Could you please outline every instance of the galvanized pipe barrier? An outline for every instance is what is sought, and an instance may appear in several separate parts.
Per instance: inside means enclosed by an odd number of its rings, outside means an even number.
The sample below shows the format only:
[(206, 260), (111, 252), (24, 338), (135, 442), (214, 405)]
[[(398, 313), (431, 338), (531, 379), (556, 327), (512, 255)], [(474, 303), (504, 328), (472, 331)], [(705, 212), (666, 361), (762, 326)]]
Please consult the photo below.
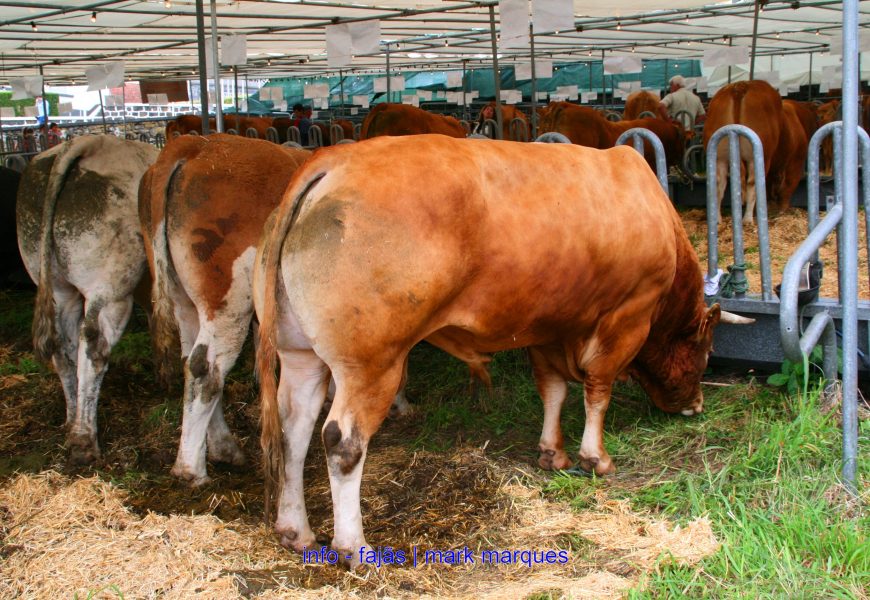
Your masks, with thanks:
[(617, 122), (622, 120), (622, 116), (617, 112), (608, 110), (609, 111), (605, 111), (605, 117), (608, 121)]
[(238, 131), (237, 130), (233, 128), (230, 128), (226, 130), (225, 133), (231, 135), (238, 135)]
[(471, 125), (468, 121), (463, 119), (459, 119), (459, 124), (462, 126), (466, 133), (468, 136), (471, 132)]
[(280, 143), (279, 134), (277, 130), (273, 127), (268, 127), (266, 130), (266, 139), (271, 142), (276, 144)]
[(500, 130), (496, 121), (492, 119), (485, 119), (482, 125), (479, 133), (491, 139), (502, 139), (502, 133)]
[(340, 141), (344, 139), (344, 132), (341, 126), (336, 123), (331, 124), (329, 129), (330, 137), (330, 141), (331, 145), (335, 145)]
[(659, 138), (651, 131), (647, 129), (638, 127), (629, 129), (621, 134), (616, 141), (615, 145), (621, 145), (627, 143), (630, 139), (633, 143), (634, 149), (644, 156), (644, 140), (648, 141), (653, 148), (655, 155), (656, 173), (665, 194), (668, 196), (667, 168), (663, 146)]
[(650, 111), (642, 111), (638, 116), (638, 118), (658, 118), (656, 117), (658, 116)]
[(694, 181), (698, 182), (706, 180), (706, 174), (699, 172), (697, 165), (704, 160), (704, 146), (701, 144), (690, 145), (685, 151), (682, 160), (682, 167), (684, 172)]
[(360, 123), (356, 123), (353, 128), (354, 132), (354, 139), (358, 141), (361, 137), (362, 124)]
[(259, 137), (258, 131), (255, 128), (251, 127), (246, 130), (246, 137), (258, 139)]
[(572, 143), (568, 137), (560, 133), (556, 132), (549, 132), (539, 135), (535, 140), (535, 142), (542, 143), (561, 143), (570, 144)]
[(691, 131), (694, 127), (694, 115), (684, 110), (680, 110), (673, 116), (673, 120), (679, 121), (683, 127), (687, 131)]
[(308, 131), (309, 144), (307, 145), (314, 147), (323, 147), (323, 135), (321, 130), (316, 124), (312, 124)]
[[(715, 278), (718, 272), (718, 206), (716, 165), (719, 142), (727, 135), (729, 143), (729, 162), (734, 254), (735, 265), (742, 265), (744, 261), (744, 250), (742, 220), (742, 200), (741, 163), (739, 152), (739, 137), (743, 136), (751, 143), (755, 173), (756, 211), (761, 269), (762, 291), (762, 300), (768, 301), (773, 298), (767, 211), (763, 147), (756, 133), (746, 126), (732, 123), (721, 128), (714, 133), (707, 145), (707, 216), (708, 238), (708, 277)], [(736, 285), (743, 285), (746, 281), (742, 270), (736, 268), (733, 275), (733, 280)], [(736, 297), (742, 297), (746, 294), (740, 293)]]
[(516, 141), (525, 142), (529, 142), (528, 127), (526, 121), (517, 117), (509, 122), (509, 129), (511, 140)]
[(287, 128), (287, 140), (291, 141), (300, 146), (301, 146), (301, 133), (298, 127), (292, 125)]

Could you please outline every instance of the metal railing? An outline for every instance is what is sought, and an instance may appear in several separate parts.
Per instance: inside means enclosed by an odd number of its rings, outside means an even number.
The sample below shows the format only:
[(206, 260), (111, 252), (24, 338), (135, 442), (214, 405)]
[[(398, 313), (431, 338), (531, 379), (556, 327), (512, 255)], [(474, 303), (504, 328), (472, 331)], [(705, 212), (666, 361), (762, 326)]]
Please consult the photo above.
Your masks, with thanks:
[[(739, 124), (731, 124), (718, 129), (709, 140), (707, 148), (707, 217), (708, 239), (708, 278), (718, 278), (718, 218), (719, 212), (716, 168), (719, 144), (727, 135), (732, 213), (734, 265), (729, 269), (732, 274), (732, 281), (738, 290), (745, 290), (746, 286), (744, 255), (741, 163), (739, 144), (739, 137), (744, 137), (751, 145), (755, 172), (756, 216), (761, 264), (762, 300), (769, 300), (773, 297), (766, 197), (764, 159), (762, 144), (756, 133), (747, 127)], [(745, 296), (745, 291), (739, 291), (734, 295), (739, 298)]]
[(668, 195), (667, 168), (664, 149), (662, 144), (657, 135), (651, 131), (644, 128), (632, 128), (622, 133), (617, 139), (615, 145), (621, 145), (632, 141), (634, 149), (642, 155), (640, 156), (645, 156), (644, 145), (644, 140), (648, 141), (652, 146), (655, 156), (656, 174), (661, 185), (666, 195)]

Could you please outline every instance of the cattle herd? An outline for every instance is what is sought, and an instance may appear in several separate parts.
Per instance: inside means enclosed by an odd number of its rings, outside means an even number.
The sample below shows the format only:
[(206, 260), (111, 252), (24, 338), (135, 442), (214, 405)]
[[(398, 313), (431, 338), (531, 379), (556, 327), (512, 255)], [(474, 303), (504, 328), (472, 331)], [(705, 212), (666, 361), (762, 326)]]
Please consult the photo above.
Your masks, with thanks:
[[(363, 143), (308, 150), (235, 135), (175, 136), (198, 127), (199, 117), (183, 117), (167, 128), (168, 145), (160, 152), (146, 144), (103, 135), (77, 138), (34, 157), (23, 174), (17, 200), (17, 238), (26, 269), (38, 286), (33, 323), (33, 348), (60, 376), (67, 407), (67, 443), (71, 462), (88, 463), (100, 457), (96, 418), (97, 399), (110, 352), (126, 326), (135, 300), (147, 309), (158, 364), (167, 379), (179, 365), (184, 373), (183, 423), (173, 475), (195, 486), (208, 481), (207, 460), (241, 464), (245, 458), (223, 416), (222, 389), (252, 325), (255, 333), (267, 502), (281, 543), (297, 551), (317, 545), (305, 508), (303, 465), (316, 422), (333, 380), (335, 393), (322, 429), (334, 509), (334, 550), (354, 558), (365, 543), (359, 485), (369, 442), (394, 404), (401, 407), (410, 349), (423, 339), (460, 359), (485, 383), (491, 352), (527, 347), (545, 413), (538, 462), (545, 469), (565, 469), (573, 463), (564, 448), (559, 416), (569, 381), (583, 382), (586, 420), (577, 463), (584, 470), (605, 476), (616, 469), (603, 444), (603, 426), (614, 380), (633, 376), (660, 410), (692, 416), (703, 409), (700, 382), (718, 322), (752, 322), (705, 305), (699, 263), (678, 216), (645, 159), (630, 148), (613, 148), (617, 137), (629, 127), (646, 127), (661, 137), (670, 163), (680, 156), (688, 135), (679, 124), (643, 116), (649, 105), (625, 121), (612, 123), (592, 109), (559, 101), (542, 110), (539, 131), (563, 133), (573, 144), (529, 144), (471, 139), (460, 121), (399, 104), (374, 107), (361, 127)], [(802, 104), (785, 101), (763, 81), (723, 87), (710, 104), (704, 135), (727, 123), (744, 123), (762, 138), (768, 183), (778, 206), (786, 204), (802, 171), (817, 112)], [(528, 120), (506, 109), (504, 138)], [(751, 160), (742, 154), (747, 187), (755, 185)], [(238, 119), (239, 131), (275, 126)]]

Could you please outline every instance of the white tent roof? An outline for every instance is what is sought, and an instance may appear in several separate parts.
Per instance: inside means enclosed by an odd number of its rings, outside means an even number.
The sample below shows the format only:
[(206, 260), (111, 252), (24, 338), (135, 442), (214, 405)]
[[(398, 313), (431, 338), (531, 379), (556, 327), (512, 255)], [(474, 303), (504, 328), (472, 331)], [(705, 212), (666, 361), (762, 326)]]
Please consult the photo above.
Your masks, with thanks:
[[(380, 72), (385, 69), (384, 42), (391, 41), (391, 70), (455, 69), (465, 61), (473, 69), (491, 62), (489, 6), (494, 5), (498, 29), (498, 4), (492, 0), (472, 3), (461, 0), (358, 0), (354, 3), (305, 0), (216, 0), (218, 35), (246, 34), (248, 63), (238, 71), (256, 77), (267, 77), (337, 73), (326, 62), (325, 25), (374, 18), (381, 21), (381, 53), (353, 57), (352, 71)], [(59, 84), (82, 79), (86, 67), (114, 60), (124, 60), (129, 78), (177, 77), (192, 78), (198, 73), (195, 0), (10, 0), (0, 0), (0, 84), (12, 77), (34, 75), (42, 65), (47, 83)], [(603, 51), (615, 54), (635, 53), (644, 58), (702, 58), (704, 50), (725, 44), (751, 45), (754, 7), (753, 0), (738, 0), (714, 3), (692, 0), (574, 0), (575, 30), (535, 35), (536, 55), (570, 63), (589, 57), (600, 59)], [(827, 52), (831, 43), (837, 44), (842, 16), (842, 3), (825, 0), (768, 1), (759, 19), (757, 56)], [(498, 51), (506, 64), (528, 60), (528, 48)], [(861, 3), (861, 30), (870, 26), (870, 3)], [(206, 35), (209, 31), (209, 0), (204, 0)]]

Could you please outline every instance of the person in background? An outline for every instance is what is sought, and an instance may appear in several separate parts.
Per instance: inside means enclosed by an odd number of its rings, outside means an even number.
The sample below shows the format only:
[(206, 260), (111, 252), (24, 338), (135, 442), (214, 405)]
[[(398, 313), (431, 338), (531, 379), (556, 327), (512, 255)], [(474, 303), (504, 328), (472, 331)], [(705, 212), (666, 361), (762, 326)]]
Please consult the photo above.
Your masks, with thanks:
[(46, 137), (47, 145), (48, 147), (52, 147), (61, 143), (64, 139), (64, 133), (56, 123), (49, 123), (48, 129)]
[(684, 111), (691, 115), (693, 125), (703, 122), (705, 116), (705, 110), (701, 101), (692, 91), (686, 88), (686, 82), (684, 77), (680, 75), (675, 75), (669, 80), (670, 92), (661, 101), (659, 107), (659, 113), (662, 118), (666, 120), (674, 119), (679, 112)]
[(310, 117), (311, 113), (311, 109), (308, 109), (300, 103), (293, 105), (292, 124), (299, 129), (303, 146), (308, 144), (308, 133), (312, 125), (312, 121)]
[(22, 131), (22, 152), (27, 153), (34, 153), (38, 152), (37, 141), (31, 127), (25, 127)]

